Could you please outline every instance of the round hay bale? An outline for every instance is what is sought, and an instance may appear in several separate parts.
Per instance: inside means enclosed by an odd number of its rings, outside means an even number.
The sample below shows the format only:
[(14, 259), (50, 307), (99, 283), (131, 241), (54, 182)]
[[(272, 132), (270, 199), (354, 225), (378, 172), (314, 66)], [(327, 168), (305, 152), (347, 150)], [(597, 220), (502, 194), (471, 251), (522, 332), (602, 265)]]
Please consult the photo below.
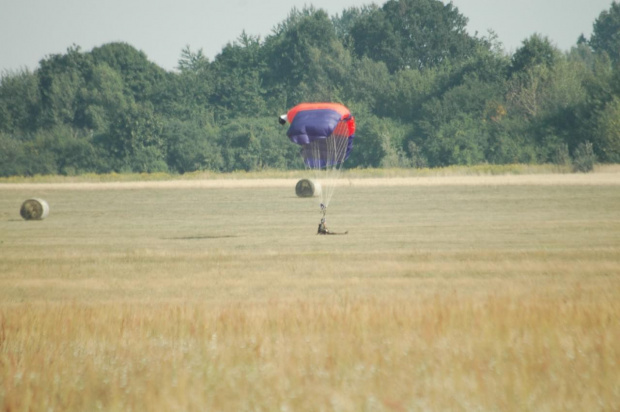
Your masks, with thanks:
[(320, 184), (311, 180), (307, 179), (302, 179), (297, 182), (295, 189), (296, 195), (299, 197), (313, 197), (321, 195), (321, 188)]
[(41, 220), (47, 217), (49, 213), (49, 207), (48, 203), (44, 200), (39, 198), (34, 198), (26, 200), (22, 203), (20, 210), (20, 214), (24, 220)]

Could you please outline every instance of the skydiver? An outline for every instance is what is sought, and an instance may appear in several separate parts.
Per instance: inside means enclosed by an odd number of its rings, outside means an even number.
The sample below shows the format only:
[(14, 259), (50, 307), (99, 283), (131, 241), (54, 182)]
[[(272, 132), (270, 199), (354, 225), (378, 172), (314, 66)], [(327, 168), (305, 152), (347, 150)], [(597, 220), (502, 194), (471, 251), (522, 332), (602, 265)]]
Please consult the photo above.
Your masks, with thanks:
[(323, 235), (330, 234), (332, 233), (326, 228), (325, 222), (325, 218), (323, 217), (320, 222), (318, 228), (317, 235), (319, 234)]
[(320, 203), (320, 206), (321, 212), (323, 216), (319, 224), (317, 234), (331, 234), (327, 228), (325, 224), (326, 207), (324, 203)]
[(343, 233), (338, 233), (332, 232), (328, 230), (325, 224), (325, 218), (323, 217), (320, 222), (320, 223), (318, 227), (317, 235), (344, 235), (348, 234), (348, 231), (347, 231)]

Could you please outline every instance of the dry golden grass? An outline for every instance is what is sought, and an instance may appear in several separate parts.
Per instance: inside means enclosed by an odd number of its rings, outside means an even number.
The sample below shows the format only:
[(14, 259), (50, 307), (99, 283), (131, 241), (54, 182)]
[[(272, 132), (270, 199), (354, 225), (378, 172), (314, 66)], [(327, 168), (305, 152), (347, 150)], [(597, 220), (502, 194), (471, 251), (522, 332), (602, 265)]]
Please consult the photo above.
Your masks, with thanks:
[[(601, 181), (598, 173), (590, 179), (559, 183), (529, 181), (509, 182), (503, 177), (469, 182), (416, 184), (388, 181), (371, 185), (347, 184), (337, 190), (327, 220), (333, 230), (350, 230), (349, 236), (324, 237), (314, 235), (320, 214), (314, 199), (297, 199), (293, 187), (267, 181), (254, 187), (121, 186), (95, 190), (84, 186), (18, 186), (0, 188), (0, 409), (10, 411), (85, 410), (344, 411), (612, 411), (620, 408), (620, 180)], [(22, 221), (18, 205), (33, 195), (48, 201), (51, 213), (44, 222)]]

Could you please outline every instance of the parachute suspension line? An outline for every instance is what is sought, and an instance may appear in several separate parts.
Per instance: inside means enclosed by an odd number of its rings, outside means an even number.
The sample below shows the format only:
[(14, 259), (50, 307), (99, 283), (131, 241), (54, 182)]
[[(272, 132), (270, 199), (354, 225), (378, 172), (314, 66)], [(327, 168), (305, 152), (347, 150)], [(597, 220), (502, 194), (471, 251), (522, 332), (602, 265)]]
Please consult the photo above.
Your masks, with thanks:
[(321, 153), (321, 148), (319, 142), (311, 142), (310, 145), (312, 159), (315, 159), (316, 163), (309, 166), (312, 170), (314, 177), (315, 181), (321, 185), (321, 189), (319, 192), (319, 198), (321, 210), (323, 217), (325, 216), (327, 204), (326, 201), (326, 195), (327, 187), (328, 183), (326, 179), (327, 175), (327, 168), (322, 168), (321, 165), (326, 161), (325, 157), (325, 153)]
[[(339, 122), (331, 135), (322, 142), (311, 143), (312, 158), (321, 160), (317, 164), (313, 166), (315, 178), (321, 185), (320, 204), (327, 208), (333, 195), (339, 178), (342, 173), (342, 165), (345, 159), (348, 143), (348, 122), (343, 120)], [(324, 214), (325, 209), (321, 209)]]

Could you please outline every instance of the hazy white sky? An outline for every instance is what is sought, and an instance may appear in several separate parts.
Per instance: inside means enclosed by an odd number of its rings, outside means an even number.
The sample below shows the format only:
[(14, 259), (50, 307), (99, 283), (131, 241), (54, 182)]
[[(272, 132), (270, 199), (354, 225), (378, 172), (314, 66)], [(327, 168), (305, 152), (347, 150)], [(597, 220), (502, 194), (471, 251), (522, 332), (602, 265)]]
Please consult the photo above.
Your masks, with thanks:
[[(194, 52), (201, 48), (211, 61), (227, 42), (235, 41), (243, 30), (252, 35), (268, 36), (275, 26), (286, 18), (293, 7), (301, 8), (311, 4), (334, 15), (349, 7), (368, 5), (374, 1), (357, 0), (104, 0), (0, 0), (0, 72), (24, 68), (35, 69), (41, 59), (51, 54), (64, 53), (71, 45), (76, 44), (86, 51), (109, 42), (124, 41), (147, 54), (149, 59), (167, 70), (175, 69), (182, 49), (188, 44)], [(613, 0), (453, 0), (454, 5), (469, 19), (468, 29), (472, 34), (477, 31), (481, 35), (486, 35), (488, 29), (496, 31), (507, 52), (515, 51), (524, 39), (535, 33), (546, 35), (561, 49), (567, 50), (574, 45), (581, 33), (589, 37), (595, 20), (602, 11), (610, 8)], [(382, 6), (385, 2), (381, 0), (373, 2)]]

